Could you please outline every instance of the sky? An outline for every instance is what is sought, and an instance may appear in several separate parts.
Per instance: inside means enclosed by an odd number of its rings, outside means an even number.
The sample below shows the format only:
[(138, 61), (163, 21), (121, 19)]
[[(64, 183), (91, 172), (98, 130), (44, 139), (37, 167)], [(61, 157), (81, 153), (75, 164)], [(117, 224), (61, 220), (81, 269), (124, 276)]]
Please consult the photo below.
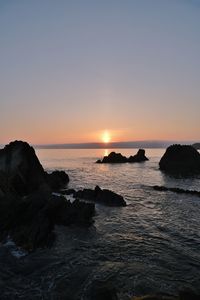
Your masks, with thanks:
[(12, 140), (20, 139), (35, 144), (97, 142), (106, 139), (112, 141), (159, 140), (185, 140), (200, 141), (200, 0), (100, 0), (0, 0), (0, 143), (6, 143)]

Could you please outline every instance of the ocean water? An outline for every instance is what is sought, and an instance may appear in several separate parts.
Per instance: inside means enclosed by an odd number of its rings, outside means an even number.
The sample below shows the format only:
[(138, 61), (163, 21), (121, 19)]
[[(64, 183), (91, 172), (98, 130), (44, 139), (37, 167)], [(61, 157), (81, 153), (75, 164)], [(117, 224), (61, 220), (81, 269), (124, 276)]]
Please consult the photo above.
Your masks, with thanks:
[[(160, 292), (175, 295), (179, 290), (189, 288), (200, 293), (200, 198), (196, 196), (177, 194), (170, 192), (159, 192), (152, 189), (152, 185), (162, 185), (187, 189), (194, 189), (200, 191), (200, 177), (186, 178), (175, 178), (162, 173), (159, 169), (158, 163), (166, 149), (146, 149), (146, 155), (150, 160), (143, 163), (127, 164), (95, 164), (96, 160), (108, 154), (111, 150), (107, 149), (55, 149), (40, 149), (35, 151), (46, 171), (52, 171), (56, 169), (66, 171), (70, 178), (69, 188), (94, 188), (97, 184), (102, 188), (107, 188), (122, 195), (128, 203), (127, 207), (116, 208), (97, 205), (94, 225), (89, 228), (61, 227), (56, 228), (57, 239), (52, 249), (42, 249), (20, 259), (21, 272), (18, 272), (18, 290), (19, 296), (30, 297), (27, 299), (49, 299), (86, 300), (93, 281), (109, 282), (116, 287), (119, 298), (123, 300), (130, 300), (133, 296)], [(138, 149), (118, 149), (116, 151), (128, 156), (136, 153)], [(13, 274), (13, 282), (15, 279), (15, 274)]]

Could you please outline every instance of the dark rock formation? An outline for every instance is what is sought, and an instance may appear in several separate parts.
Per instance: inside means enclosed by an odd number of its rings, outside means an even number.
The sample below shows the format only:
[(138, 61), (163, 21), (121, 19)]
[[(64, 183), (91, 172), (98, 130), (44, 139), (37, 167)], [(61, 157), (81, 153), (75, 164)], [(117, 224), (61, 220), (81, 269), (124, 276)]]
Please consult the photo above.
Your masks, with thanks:
[(68, 183), (69, 179), (68, 175), (63, 171), (56, 171), (51, 174), (47, 174), (44, 170), (37, 157), (33, 148), (28, 143), (21, 141), (14, 141), (7, 145), (6, 145), (4, 149), (0, 150), (0, 172), (7, 182), (7, 185), (10, 185), (15, 192), (19, 195), (23, 196), (39, 190), (40, 188), (48, 190), (49, 189), (58, 189), (64, 187)]
[(104, 156), (104, 157), (101, 162), (101, 160), (97, 160), (96, 163), (124, 163), (128, 162), (131, 163), (147, 161), (148, 159), (145, 155), (145, 150), (143, 149), (139, 149), (136, 155), (132, 156), (131, 156), (128, 158), (124, 156), (120, 153), (111, 152), (108, 156)]
[(166, 172), (174, 174), (189, 174), (200, 173), (200, 155), (198, 151), (191, 146), (187, 145), (173, 145), (169, 147), (168, 147), (165, 153), (161, 159), (159, 163), (160, 169)]
[(103, 161), (102, 159), (101, 163), (123, 163), (127, 162), (127, 158), (120, 153), (111, 152), (108, 156), (104, 156)]
[(16, 141), (9, 144), (10, 145), (6, 145), (4, 149), (0, 150), (0, 170), (4, 175), (6, 179), (12, 187), (16, 192), (17, 194), (21, 195), (25, 195), (30, 193), (38, 189), (41, 185), (45, 184), (45, 173), (42, 166), (39, 161), (35, 153), (34, 148), (30, 147), (28, 143), (20, 141)]
[(200, 294), (197, 294), (195, 293), (191, 290), (182, 290), (184, 291), (180, 291), (179, 294), (179, 300), (199, 300), (200, 298)]
[(200, 143), (196, 143), (192, 145), (195, 149), (199, 150), (200, 148)]
[(153, 185), (153, 189), (159, 191), (169, 191), (174, 192), (180, 194), (187, 194), (196, 196), (200, 197), (200, 191), (191, 190), (187, 190), (179, 188), (170, 188), (163, 186), (159, 186), (155, 185), (154, 187)]
[(63, 189), (59, 190), (59, 193), (63, 195), (73, 195), (77, 192), (75, 190), (71, 188), (72, 189)]
[(179, 298), (171, 296), (161, 295), (145, 295), (147, 296), (135, 297), (131, 300), (179, 300)]
[(48, 186), (49, 185), (53, 191), (59, 190), (65, 186), (69, 181), (69, 176), (63, 171), (55, 171), (49, 174), (46, 174)]
[(184, 291), (180, 291), (178, 296), (162, 295), (163, 294), (157, 295), (148, 295), (139, 297), (135, 297), (131, 300), (198, 300), (200, 299), (200, 295), (197, 295), (197, 294), (190, 290), (189, 291), (185, 290)]
[(145, 150), (143, 149), (139, 149), (136, 155), (132, 156), (131, 155), (128, 159), (128, 162), (134, 163), (135, 162), (140, 162), (147, 161), (148, 159), (145, 155)]
[(96, 186), (94, 190), (90, 189), (86, 189), (80, 190), (74, 193), (74, 197), (78, 198), (79, 199), (83, 199), (96, 202), (107, 206), (126, 206), (126, 203), (122, 196), (107, 189), (102, 189), (98, 186)]
[(104, 282), (97, 281), (93, 283), (88, 293), (87, 298), (89, 300), (118, 300), (117, 292), (116, 291), (115, 287), (108, 283)]
[(6, 146), (0, 152), (0, 241), (5, 240), (9, 235), (18, 246), (20, 246), (30, 251), (37, 248), (51, 245), (54, 238), (53, 230), (55, 225), (62, 225), (66, 226), (74, 224), (76, 225), (87, 226), (91, 225), (95, 207), (93, 203), (87, 203), (76, 200), (72, 203), (63, 197), (52, 195), (52, 191), (58, 190), (64, 187), (68, 183), (69, 179), (68, 175), (63, 171), (56, 171), (50, 174), (45, 172), (36, 155), (34, 149), (25, 142), (19, 141), (15, 141)]
[(22, 198), (20, 197), (12, 197), (0, 199), (0, 240), (4, 239), (9, 235), (17, 245), (22, 247), (30, 251), (39, 247), (50, 246), (54, 238), (53, 230), (55, 224), (67, 226), (72, 224), (84, 226), (88, 226), (92, 224), (92, 218), (94, 214), (94, 204), (90, 203), (85, 203), (77, 200), (72, 203), (63, 197), (54, 196), (48, 193), (37, 192)]

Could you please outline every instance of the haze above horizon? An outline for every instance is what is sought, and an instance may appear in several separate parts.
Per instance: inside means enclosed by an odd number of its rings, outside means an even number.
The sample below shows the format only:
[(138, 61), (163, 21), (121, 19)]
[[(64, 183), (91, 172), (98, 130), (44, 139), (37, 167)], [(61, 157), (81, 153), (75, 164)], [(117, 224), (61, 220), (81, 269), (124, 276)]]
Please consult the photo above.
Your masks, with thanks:
[(5, 144), (13, 140), (24, 140), (32, 144), (100, 143), (153, 140), (188, 141), (200, 141), (200, 120), (199, 116), (200, 106), (200, 62), (199, 58), (200, 48), (200, 0), (171, 0), (167, 1), (153, 0), (128, 0), (124, 1), (112, 0), (93, 1), (89, 0), (66, 1), (58, 0), (11, 1), (1, 0), (0, 5), (0, 127), (0, 144)]

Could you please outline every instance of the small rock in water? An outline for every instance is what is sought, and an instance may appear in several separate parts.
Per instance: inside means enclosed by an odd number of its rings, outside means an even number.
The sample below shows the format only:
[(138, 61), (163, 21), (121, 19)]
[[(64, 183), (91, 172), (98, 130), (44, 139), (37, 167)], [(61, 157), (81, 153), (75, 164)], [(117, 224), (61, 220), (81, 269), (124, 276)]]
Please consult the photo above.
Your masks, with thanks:
[(145, 155), (145, 150), (143, 149), (139, 149), (137, 153), (133, 156), (131, 156), (128, 158), (124, 156), (120, 153), (112, 152), (107, 156), (104, 156), (104, 157), (101, 162), (101, 160), (97, 160), (96, 163), (124, 163), (128, 162), (130, 163), (143, 162), (148, 160), (148, 159)]
[(85, 189), (77, 191), (74, 195), (74, 197), (91, 201), (102, 204), (108, 206), (126, 206), (126, 203), (123, 197), (120, 195), (110, 190), (106, 189), (102, 189), (98, 186), (96, 186), (94, 190), (90, 189)]

